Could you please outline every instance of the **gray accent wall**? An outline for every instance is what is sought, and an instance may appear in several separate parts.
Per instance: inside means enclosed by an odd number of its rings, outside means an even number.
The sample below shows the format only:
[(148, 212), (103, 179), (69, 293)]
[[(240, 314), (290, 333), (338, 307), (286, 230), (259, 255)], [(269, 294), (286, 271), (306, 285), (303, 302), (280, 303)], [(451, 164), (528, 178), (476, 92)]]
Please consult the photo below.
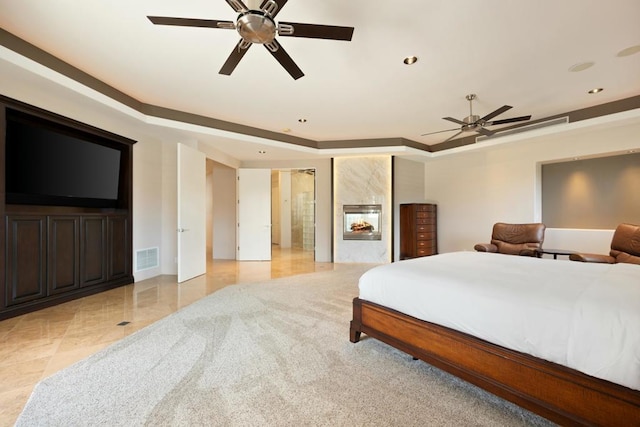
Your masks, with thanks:
[(557, 228), (607, 229), (612, 229), (624, 222), (640, 224), (640, 153), (629, 153), (629, 154), (569, 161), (542, 165), (542, 220), (548, 227)]

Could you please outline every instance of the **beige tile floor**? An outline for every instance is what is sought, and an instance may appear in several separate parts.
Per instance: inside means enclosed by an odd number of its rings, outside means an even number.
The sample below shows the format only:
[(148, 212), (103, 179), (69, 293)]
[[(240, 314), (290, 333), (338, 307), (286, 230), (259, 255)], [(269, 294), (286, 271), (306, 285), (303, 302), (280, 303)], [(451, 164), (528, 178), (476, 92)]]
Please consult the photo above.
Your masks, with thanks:
[[(138, 330), (227, 285), (260, 281), (318, 271), (333, 270), (336, 266), (331, 263), (314, 263), (312, 252), (298, 250), (280, 249), (274, 245), (272, 262), (239, 262), (228, 260), (209, 260), (206, 274), (178, 285), (175, 276), (161, 276), (13, 318), (0, 321), (0, 426), (12, 426), (35, 386), (40, 380), (96, 352)], [(123, 321), (132, 322), (124, 326), (116, 325)]]

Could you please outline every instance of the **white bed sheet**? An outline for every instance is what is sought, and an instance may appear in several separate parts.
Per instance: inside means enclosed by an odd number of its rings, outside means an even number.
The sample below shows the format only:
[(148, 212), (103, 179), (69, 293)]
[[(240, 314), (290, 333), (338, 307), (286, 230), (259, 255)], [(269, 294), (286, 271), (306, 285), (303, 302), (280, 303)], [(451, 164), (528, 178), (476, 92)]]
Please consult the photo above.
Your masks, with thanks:
[(628, 264), (600, 264), (476, 252), (454, 252), (392, 263), (376, 267), (362, 275), (359, 282), (360, 298), (383, 305), (414, 317), (464, 332), (501, 346), (536, 356), (633, 389), (640, 390), (640, 266)]

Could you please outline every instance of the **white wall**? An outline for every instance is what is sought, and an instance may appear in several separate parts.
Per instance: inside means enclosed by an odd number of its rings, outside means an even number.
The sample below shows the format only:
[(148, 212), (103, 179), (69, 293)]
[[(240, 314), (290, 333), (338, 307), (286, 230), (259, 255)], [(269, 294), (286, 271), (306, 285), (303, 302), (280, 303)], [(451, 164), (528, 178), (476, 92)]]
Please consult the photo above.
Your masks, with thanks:
[(134, 185), (133, 198), (133, 273), (136, 282), (159, 275), (161, 271), (161, 266), (136, 272), (135, 254), (139, 249), (158, 248), (159, 256), (163, 255), (161, 234), (159, 232), (162, 228), (162, 169), (158, 167), (162, 160), (162, 142), (150, 140), (142, 140), (135, 144), (133, 148), (133, 181)]
[[(162, 192), (161, 199), (162, 225), (158, 232), (161, 236), (162, 245), (161, 256), (161, 274), (177, 275), (177, 162), (177, 143), (166, 142), (162, 144), (162, 157), (161, 162), (158, 166), (162, 172)], [(134, 197), (140, 191), (134, 181)], [(139, 224), (134, 223), (134, 229)]]
[[(438, 204), (438, 242), (440, 252), (463, 250), (472, 250), (475, 243), (489, 241), (493, 224), (498, 221), (518, 223), (539, 222), (541, 217), (540, 197), (541, 183), (539, 172), (541, 163), (562, 159), (599, 155), (603, 153), (623, 152), (640, 147), (640, 124), (637, 119), (611, 122), (604, 130), (585, 125), (573, 130), (523, 139), (507, 144), (444, 155), (427, 160), (425, 164), (425, 199)], [(545, 246), (549, 247), (608, 253), (610, 240), (607, 233), (600, 233), (589, 230), (559, 230), (549, 229), (546, 234)], [(587, 249), (586, 241), (592, 242)]]
[(235, 259), (236, 255), (236, 170), (214, 161), (212, 176), (212, 193), (213, 203), (212, 207), (213, 227), (213, 253), (212, 255), (214, 259)]
[(208, 158), (206, 161), (207, 166), (206, 181), (206, 246), (207, 254), (212, 254), (213, 246), (213, 206), (214, 202), (213, 197), (213, 178), (211, 168), (212, 161)]
[(424, 163), (396, 157), (394, 157), (394, 204), (393, 208), (394, 216), (393, 233), (394, 237), (394, 261), (398, 261), (400, 257), (400, 204), (405, 203), (425, 203), (425, 167)]

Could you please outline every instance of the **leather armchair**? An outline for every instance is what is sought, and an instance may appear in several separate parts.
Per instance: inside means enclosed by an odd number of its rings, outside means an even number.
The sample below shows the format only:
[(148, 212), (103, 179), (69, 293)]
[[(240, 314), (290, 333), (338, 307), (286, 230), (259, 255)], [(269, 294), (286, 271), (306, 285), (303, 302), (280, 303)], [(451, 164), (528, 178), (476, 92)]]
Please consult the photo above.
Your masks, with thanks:
[(493, 227), (491, 243), (479, 243), (474, 246), (475, 250), (481, 252), (490, 252), (515, 255), (530, 256), (538, 256), (536, 249), (540, 249), (543, 243), (546, 226), (541, 223), (519, 224), (496, 223)]
[(584, 253), (574, 253), (569, 256), (570, 260), (585, 262), (608, 263), (612, 264), (617, 263), (623, 263), (640, 264), (640, 226), (626, 223), (621, 223), (616, 229), (613, 236), (609, 255)]

